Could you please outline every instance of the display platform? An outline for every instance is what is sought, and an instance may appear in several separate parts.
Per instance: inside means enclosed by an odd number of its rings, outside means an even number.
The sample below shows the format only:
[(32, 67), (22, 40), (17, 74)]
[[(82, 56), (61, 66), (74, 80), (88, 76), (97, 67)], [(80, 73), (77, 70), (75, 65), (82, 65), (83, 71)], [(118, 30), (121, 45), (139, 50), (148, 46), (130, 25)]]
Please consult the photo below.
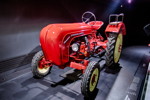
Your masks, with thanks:
[[(68, 67), (63, 70), (58, 68), (55, 65), (52, 69), (51, 74), (50, 74), (46, 77), (42, 79), (34, 79), (30, 70), (30, 64), (23, 66), (23, 69), (14, 73), (13, 74), (10, 70), (9, 74), (1, 74), (0, 81), (0, 99), (3, 100), (83, 100), (85, 99), (81, 93), (80, 87), (81, 79), (81, 75), (79, 71), (76, 75), (72, 74), (77, 70), (72, 70), (72, 69)], [(119, 64), (120, 70), (114, 71), (109, 71), (104, 68), (101, 72), (100, 77), (100, 79), (96, 90), (93, 97), (93, 100), (137, 100), (139, 99), (141, 95), (141, 91), (143, 87), (143, 83), (146, 75), (148, 64), (150, 60), (150, 47), (140, 46), (134, 46), (130, 47), (124, 48)], [(100, 63), (100, 66), (103, 67), (105, 62), (103, 59)], [(77, 75), (79, 77), (74, 77)]]

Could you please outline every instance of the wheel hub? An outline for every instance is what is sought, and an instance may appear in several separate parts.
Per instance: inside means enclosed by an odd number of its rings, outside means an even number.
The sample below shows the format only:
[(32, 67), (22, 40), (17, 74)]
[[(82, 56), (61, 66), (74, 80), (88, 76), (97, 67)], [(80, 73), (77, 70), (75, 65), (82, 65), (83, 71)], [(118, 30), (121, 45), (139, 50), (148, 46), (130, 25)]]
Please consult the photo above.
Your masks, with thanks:
[(114, 56), (114, 61), (116, 64), (119, 60), (122, 48), (123, 37), (121, 33), (120, 33), (117, 38), (115, 47)]
[(93, 86), (96, 81), (95, 78), (96, 78), (96, 74), (94, 74), (92, 78), (92, 84)]
[(50, 66), (46, 61), (44, 57), (43, 56), (39, 62), (38, 67), (39, 68), (37, 68), (40, 73), (45, 73), (49, 70)]
[(95, 88), (97, 84), (99, 75), (99, 71), (97, 67), (93, 72), (90, 79), (90, 85), (89, 83), (90, 87), (89, 85), (89, 90), (92, 92)]

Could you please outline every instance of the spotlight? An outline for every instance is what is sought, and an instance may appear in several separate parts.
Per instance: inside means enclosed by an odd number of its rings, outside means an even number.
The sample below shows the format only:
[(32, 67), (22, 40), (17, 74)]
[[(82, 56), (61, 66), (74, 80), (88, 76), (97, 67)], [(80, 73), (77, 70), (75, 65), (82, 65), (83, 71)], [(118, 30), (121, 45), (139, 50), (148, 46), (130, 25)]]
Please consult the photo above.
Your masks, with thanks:
[(131, 4), (132, 0), (127, 0), (128, 3)]

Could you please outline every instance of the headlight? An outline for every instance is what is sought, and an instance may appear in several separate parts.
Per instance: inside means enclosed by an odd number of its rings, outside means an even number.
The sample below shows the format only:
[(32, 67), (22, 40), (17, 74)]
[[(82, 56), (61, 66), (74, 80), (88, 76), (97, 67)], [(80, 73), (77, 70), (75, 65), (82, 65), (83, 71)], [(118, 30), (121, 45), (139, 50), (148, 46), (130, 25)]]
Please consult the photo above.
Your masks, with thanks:
[(78, 43), (73, 43), (75, 44), (71, 44), (73, 45), (71, 46), (73, 51), (77, 52), (79, 50), (79, 46)]

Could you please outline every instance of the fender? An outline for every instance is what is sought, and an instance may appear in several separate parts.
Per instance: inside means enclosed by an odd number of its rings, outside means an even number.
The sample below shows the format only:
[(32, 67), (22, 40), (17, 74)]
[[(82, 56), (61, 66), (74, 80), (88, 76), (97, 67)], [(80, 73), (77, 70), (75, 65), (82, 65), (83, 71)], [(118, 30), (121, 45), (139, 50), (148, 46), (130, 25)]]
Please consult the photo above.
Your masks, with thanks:
[(115, 33), (119, 33), (122, 29), (122, 34), (125, 35), (126, 35), (126, 31), (125, 24), (122, 22), (111, 22), (106, 28), (105, 33), (108, 38), (108, 33), (112, 32)]

